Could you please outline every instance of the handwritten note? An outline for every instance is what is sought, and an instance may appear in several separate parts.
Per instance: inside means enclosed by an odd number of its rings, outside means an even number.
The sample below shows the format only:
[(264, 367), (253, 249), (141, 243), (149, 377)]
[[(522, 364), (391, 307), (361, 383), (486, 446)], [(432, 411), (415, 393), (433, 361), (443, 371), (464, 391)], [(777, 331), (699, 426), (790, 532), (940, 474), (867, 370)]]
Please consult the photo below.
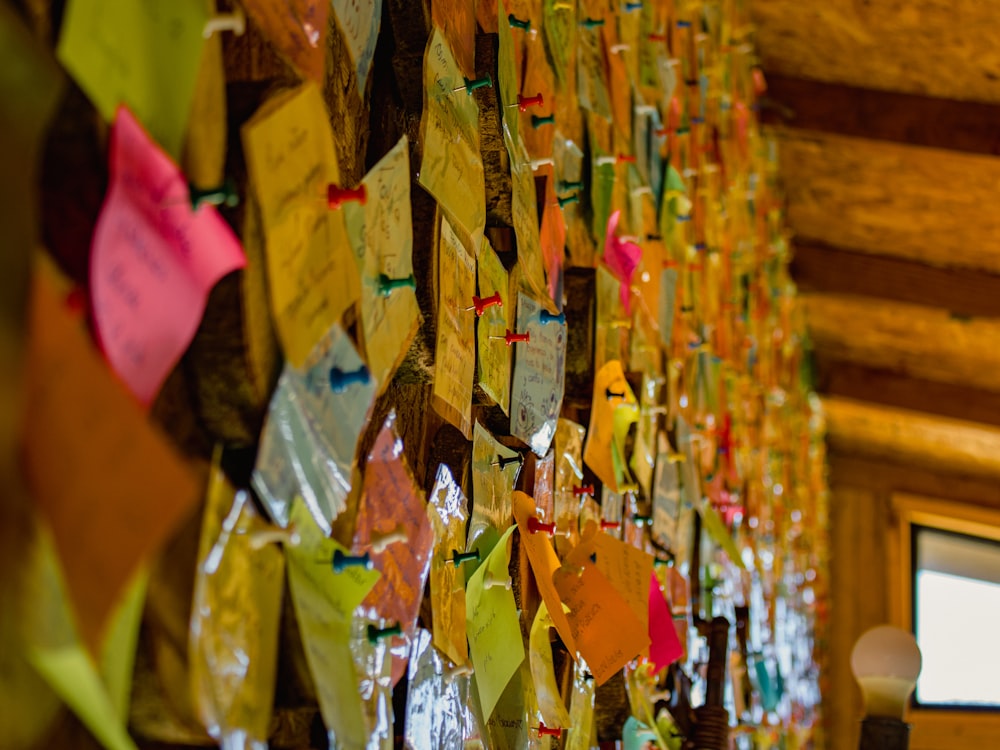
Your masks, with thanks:
[(605, 485), (614, 492), (619, 492), (620, 484), (624, 479), (624, 436), (630, 423), (638, 419), (638, 409), (634, 395), (626, 379), (619, 360), (611, 360), (600, 369), (595, 377), (590, 420), (584, 451), (584, 461)]
[(465, 84), (463, 75), (442, 32), (435, 27), (429, 40), (424, 61), (425, 100), (421, 124), (422, 158), (418, 181), (441, 205), (454, 221), (455, 228), (469, 247), (479, 247), (485, 226), (486, 213), (485, 198), (485, 182), (478, 130), (479, 113), (475, 98), (462, 88)]
[(371, 66), (379, 33), (382, 13), (382, 0), (331, 0), (331, 5), (344, 37), (349, 54), (355, 65), (358, 91), (364, 93), (367, 79)]
[(512, 182), (511, 205), (512, 217), (517, 243), (517, 265), (521, 275), (522, 287), (540, 300), (546, 300), (548, 296), (544, 273), (544, 263), (542, 254), (534, 177), (529, 157), (522, 140), (515, 141), (505, 124), (504, 131), (504, 140), (510, 156), (510, 165)]
[(246, 264), (238, 239), (212, 206), (193, 212), (187, 201), (188, 186), (173, 162), (154, 143), (127, 109), (121, 108), (111, 134), (111, 183), (94, 233), (90, 265), (91, 289), (97, 334), (109, 363), (142, 403), (149, 404), (195, 334), (211, 287), (225, 274)]
[(430, 587), (434, 645), (456, 664), (465, 664), (469, 660), (466, 632), (466, 605), (464, 581), (460, 568), (449, 561), (455, 550), (464, 552), (467, 520), (466, 497), (445, 464), (440, 464), (428, 501), (428, 513), (435, 541), (430, 563)]
[(500, 538), (490, 554), (471, 577), (467, 587), (467, 631), (471, 656), (484, 717), (489, 719), (503, 690), (524, 659), (524, 650), (513, 593), (502, 586), (486, 587), (484, 578), (488, 571), (496, 580), (506, 580), (509, 576), (508, 571), (511, 535), (515, 527), (511, 527)]
[[(23, 467), (25, 482), (40, 513), (50, 524), (82, 640), (94, 652), (99, 646), (108, 616), (141, 562), (156, 552), (192, 508), (199, 495), (198, 483), (182, 457), (150, 424), (130, 396), (112, 376), (91, 345), (85, 328), (66, 308), (53, 268), (46, 264), (38, 264), (33, 283), (24, 392)], [(57, 470), (53, 470), (53, 456), (58, 457)]]
[(497, 25), (498, 39), (497, 62), (498, 90), (503, 124), (509, 132), (512, 144), (516, 144), (520, 141), (519, 130), (519, 114), (517, 97), (521, 90), (518, 74), (518, 68), (513, 35), (504, 1), (497, 0)]
[(308, 82), (269, 101), (242, 127), (242, 138), (253, 188), (260, 207), (265, 234), (269, 287), (277, 331), (288, 360), (296, 367), (302, 367), (314, 345), (359, 297), (360, 285), (356, 264), (351, 257), (342, 210), (329, 210), (325, 198), (328, 184), (341, 185), (329, 120), (319, 87)]
[(362, 340), (369, 368), (382, 386), (386, 385), (408, 349), (420, 323), (420, 313), (414, 288), (405, 286), (397, 288), (386, 294), (379, 288), (378, 278), (400, 279), (412, 276), (412, 228), (410, 195), (409, 140), (404, 136), (372, 169), (363, 181), (369, 199), (363, 207), (353, 203), (344, 206), (348, 233), (363, 280), (360, 297)]
[(655, 575), (651, 573), (650, 578), (648, 598), (648, 630), (651, 641), (650, 651), (649, 655), (656, 671), (663, 669), (679, 659), (684, 651), (675, 627), (672, 614), (659, 582)]
[(644, 551), (622, 541), (609, 534), (597, 530), (597, 524), (591, 522), (586, 529), (578, 551), (574, 550), (574, 557), (594, 557), (596, 567), (621, 596), (644, 627), (648, 626), (649, 581), (653, 571), (653, 557)]
[(324, 83), (327, 25), (330, 3), (325, 0), (287, 0), (277, 3), (272, 0), (240, 0), (250, 17), (283, 57), (308, 79), (320, 84)]
[(472, 472), (473, 482), (473, 504), (468, 536), (468, 550), (479, 549), (482, 560), (493, 547), (499, 537), (512, 523), (511, 494), (521, 468), (520, 463), (512, 462), (500, 467), (499, 460), (518, 457), (518, 453), (502, 444), (477, 421), (474, 427)]
[(480, 388), (506, 415), (509, 411), (512, 350), (503, 339), (490, 337), (505, 335), (506, 330), (514, 328), (515, 305), (509, 293), (510, 287), (509, 276), (498, 256), (485, 237), (478, 258), (478, 276), (479, 296), (484, 299), (499, 293), (502, 304), (489, 307), (478, 320), (477, 361), (477, 381)]
[(464, 308), (472, 306), (476, 285), (476, 261), (454, 231), (446, 216), (441, 215), (438, 236), (437, 315), (433, 404), (438, 413), (461, 431), (467, 439), (471, 438), (471, 409), (475, 369), (475, 312)]
[(577, 20), (576, 3), (571, 3), (569, 8), (556, 8), (557, 0), (543, 0), (543, 29), (547, 51), (552, 59), (552, 67), (555, 74), (558, 87), (562, 91), (570, 90), (573, 79), (573, 55), (576, 48)]
[(252, 480), (256, 491), (274, 520), (283, 526), (288, 524), (290, 500), (298, 494), (324, 533), (330, 534), (334, 520), (345, 510), (347, 497), (351, 488), (357, 441), (368, 421), (377, 386), (376, 381), (354, 382), (338, 391), (331, 386), (330, 372), (354, 373), (364, 366), (350, 339), (339, 325), (335, 323), (312, 352), (301, 370), (286, 364), (270, 403)]
[(204, 41), (202, 33), (208, 14), (206, 4), (198, 0), (178, 0), (168, 3), (151, 3), (140, 0), (72, 0), (67, 5), (57, 52), (59, 59), (108, 122), (114, 120), (119, 105), (126, 104), (157, 141), (175, 160), (179, 159), (188, 122)]
[(542, 306), (527, 294), (518, 293), (517, 331), (530, 333), (530, 341), (517, 344), (511, 391), (511, 434), (525, 442), (539, 456), (543, 456), (548, 450), (554, 437), (563, 396), (566, 347), (566, 326), (558, 322), (542, 323), (540, 317)]
[(554, 672), (552, 648), (549, 631), (554, 626), (546, 605), (543, 601), (537, 611), (529, 634), (529, 659), (532, 678), (541, 716), (546, 726), (559, 727), (570, 727), (570, 717), (561, 696)]

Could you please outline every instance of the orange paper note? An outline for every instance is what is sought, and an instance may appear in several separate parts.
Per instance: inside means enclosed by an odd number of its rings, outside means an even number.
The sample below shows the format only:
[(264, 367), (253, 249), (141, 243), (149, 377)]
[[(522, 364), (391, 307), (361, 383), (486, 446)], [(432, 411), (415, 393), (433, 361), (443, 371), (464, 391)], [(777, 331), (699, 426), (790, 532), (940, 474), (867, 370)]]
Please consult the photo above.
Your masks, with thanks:
[(110, 365), (143, 404), (150, 403), (192, 339), (203, 314), (209, 290), (224, 275), (246, 264), (239, 240), (211, 205), (192, 211), (186, 180), (168, 156), (155, 144), (127, 108), (120, 107), (111, 135), (110, 185), (93, 238), (90, 273), (95, 329)]
[(624, 476), (624, 444), (618, 439), (623, 425), (638, 418), (638, 407), (619, 360), (611, 360), (600, 369), (595, 377), (590, 421), (584, 451), (584, 461), (604, 484), (614, 492), (619, 492), (619, 482)]

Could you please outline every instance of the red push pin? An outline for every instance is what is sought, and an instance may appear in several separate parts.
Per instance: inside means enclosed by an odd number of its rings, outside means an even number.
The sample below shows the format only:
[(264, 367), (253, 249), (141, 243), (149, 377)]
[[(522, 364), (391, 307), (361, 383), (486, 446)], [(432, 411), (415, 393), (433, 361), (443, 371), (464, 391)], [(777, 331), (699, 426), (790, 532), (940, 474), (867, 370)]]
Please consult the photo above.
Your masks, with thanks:
[(512, 108), (516, 106), (521, 112), (526, 112), (530, 106), (542, 106), (544, 103), (544, 98), (542, 93), (539, 93), (531, 97), (525, 97), (519, 93), (517, 97), (517, 103), (508, 105), (508, 108)]
[(502, 307), (502, 301), (499, 291), (484, 299), (474, 295), (472, 298), (474, 304), (470, 307), (464, 308), (466, 311), (475, 310), (477, 317), (482, 316), (487, 308), (494, 306)]
[(530, 533), (534, 534), (540, 532), (548, 533), (550, 536), (554, 534), (556, 523), (543, 523), (534, 516), (529, 517), (527, 525)]
[(603, 531), (612, 530), (616, 530), (620, 528), (620, 522), (616, 521), (604, 520), (600, 520), (600, 526)]
[(654, 131), (654, 135), (658, 137), (666, 137), (671, 133), (671, 129), (665, 126), (659, 128)]
[(506, 333), (502, 336), (492, 335), (488, 338), (495, 339), (503, 339), (508, 346), (516, 342), (530, 342), (530, 332), (518, 333), (513, 332), (506, 328)]
[(753, 67), (752, 76), (755, 92), (758, 97), (762, 96), (767, 90), (767, 84), (762, 69), (759, 67)]
[(550, 727), (546, 727), (542, 721), (536, 729), (540, 737), (542, 736), (560, 737), (563, 730), (560, 728)]
[(574, 496), (578, 497), (586, 495), (587, 496), (594, 497), (595, 493), (594, 484), (590, 484), (585, 486), (577, 485), (573, 487), (573, 492)]
[(667, 43), (667, 35), (664, 33), (650, 32), (647, 37), (649, 41), (659, 43)]
[(623, 154), (619, 153), (617, 157), (618, 163), (636, 163), (637, 159), (634, 155)]
[(365, 187), (362, 183), (357, 188), (351, 189), (341, 187), (334, 184), (329, 184), (327, 188), (327, 201), (329, 209), (336, 209), (341, 207), (343, 203), (350, 201), (355, 201), (365, 206), (367, 199), (367, 192)]

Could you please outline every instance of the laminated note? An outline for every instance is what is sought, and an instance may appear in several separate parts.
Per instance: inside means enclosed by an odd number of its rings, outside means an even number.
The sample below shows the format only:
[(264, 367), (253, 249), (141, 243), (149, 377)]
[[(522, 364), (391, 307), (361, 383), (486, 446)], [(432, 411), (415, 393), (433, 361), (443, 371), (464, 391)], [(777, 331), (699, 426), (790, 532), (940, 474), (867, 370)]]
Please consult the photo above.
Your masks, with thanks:
[(72, 0), (67, 5), (57, 52), (60, 60), (107, 121), (114, 120), (119, 105), (126, 105), (173, 159), (179, 159), (185, 136), (204, 44), (203, 31), (209, 16), (207, 4), (201, 0), (173, 0), (169, 2), (149, 2), (145, 0)]
[(436, 411), (449, 422), (459, 429), (467, 439), (471, 439), (471, 409), (475, 369), (475, 311), (464, 309), (472, 306), (476, 288), (476, 261), (455, 232), (447, 218), (441, 214), (438, 234), (437, 301), (437, 315), (433, 403)]
[(485, 197), (485, 180), (479, 140), (479, 111), (474, 96), (467, 90), (464, 75), (455, 60), (445, 37), (436, 27), (430, 37), (424, 59), (425, 99), (421, 124), (422, 159), (419, 171), (419, 182), (441, 205), (453, 220), (455, 228), (469, 247), (479, 247), (485, 227), (486, 212)]
[(555, 727), (570, 727), (569, 715), (561, 696), (554, 672), (552, 648), (549, 631), (554, 625), (544, 601), (539, 606), (532, 624), (529, 637), (529, 655), (530, 669), (540, 713), (546, 726)]
[(330, 534), (334, 520), (345, 510), (355, 462), (357, 442), (368, 421), (377, 386), (340, 323), (334, 325), (310, 354), (302, 370), (286, 364), (271, 401), (263, 431), (252, 481), (254, 487), (272, 518), (281, 526), (288, 525), (290, 500), (298, 495), (325, 534)]
[(619, 360), (611, 360), (600, 369), (595, 378), (590, 420), (584, 452), (584, 460), (605, 486), (614, 492), (619, 492), (620, 485), (625, 478), (624, 456), (625, 440), (629, 425), (638, 419), (638, 405), (626, 379)]
[(363, 206), (356, 203), (345, 204), (344, 209), (348, 234), (362, 278), (361, 293), (361, 337), (369, 367), (382, 387), (388, 384), (394, 371), (405, 355), (420, 323), (420, 313), (414, 286), (405, 282), (391, 289), (380, 287), (380, 279), (404, 280), (413, 278), (409, 156), (409, 140), (404, 136), (371, 170), (362, 181), (369, 199)]
[(321, 715), (331, 735), (336, 737), (340, 747), (365, 748), (370, 729), (365, 715), (351, 645), (352, 620), (355, 609), (381, 577), (379, 570), (367, 570), (362, 567), (347, 567), (340, 573), (333, 571), (332, 562), (336, 553), (346, 554), (347, 550), (334, 540), (326, 537), (302, 503), (294, 502), (291, 511), (291, 520), (299, 537), (299, 543), (285, 547), (291, 596), (299, 626), (306, 659), (315, 682)]
[(326, 52), (327, 21), (330, 7), (328, 0), (283, 0), (279, 3), (272, 0), (241, 0), (251, 19), (281, 55), (286, 59), (305, 77), (319, 84), (324, 83), (324, 67)]
[[(442, 750), (461, 750), (464, 746), (464, 730), (468, 711), (466, 699), (471, 682), (469, 677), (448, 677), (448, 661), (433, 647), (431, 633), (419, 627), (412, 638), (409, 660), (403, 747), (407, 750), (422, 750), (427, 747)], [(463, 637), (465, 624), (463, 607), (462, 629)]]
[(488, 572), (494, 581), (505, 581), (509, 579), (510, 539), (514, 526), (505, 532), (491, 552), (469, 580), (467, 588), (467, 631), (471, 656), (475, 671), (475, 678), (484, 718), (489, 719), (505, 687), (520, 666), (525, 654), (513, 592), (501, 585), (487, 586), (485, 578)]
[(565, 750), (588, 750), (592, 747), (591, 738), (594, 725), (595, 686), (593, 679), (587, 679), (585, 672), (585, 664), (580, 660), (574, 670), (570, 703), (570, 722), (566, 737)]
[(326, 198), (329, 185), (341, 186), (331, 127), (319, 87), (308, 82), (269, 101), (241, 129), (253, 189), (260, 206), (265, 238), (269, 286), (276, 328), (286, 356), (293, 366), (301, 367), (318, 341), (359, 297), (360, 285), (357, 266), (352, 258), (342, 209), (328, 207)]
[(581, 425), (566, 419), (560, 418), (557, 423), (557, 428), (554, 441), (555, 465), (554, 492), (554, 510), (553, 519), (562, 532), (556, 539), (556, 548), (561, 553), (565, 553), (579, 542), (578, 519), (583, 505), (589, 496), (583, 481), (583, 462), (581, 456), (585, 430)]
[(530, 341), (515, 344), (515, 362), (511, 390), (511, 434), (525, 442), (539, 457), (548, 451), (554, 437), (563, 397), (566, 348), (566, 325), (554, 319), (543, 323), (543, 313), (552, 314), (530, 296), (520, 292), (518, 296), (517, 331), (530, 333)]
[(23, 465), (26, 484), (38, 509), (50, 525), (82, 641), (94, 651), (100, 642), (109, 616), (141, 562), (150, 558), (182, 522), (199, 497), (199, 486), (190, 468), (168, 440), (158, 433), (100, 359), (80, 321), (67, 310), (49, 264), (39, 264), (33, 284), (24, 392)]
[(509, 293), (510, 287), (509, 275), (489, 242), (484, 237), (478, 260), (478, 296), (482, 299), (492, 298), (499, 294), (501, 304), (488, 307), (478, 319), (477, 356), (477, 374), (478, 384), (485, 394), (496, 403), (505, 414), (509, 412), (512, 350), (502, 338), (490, 338), (504, 336), (508, 329), (513, 330), (515, 306)]
[(222, 276), (245, 265), (245, 257), (237, 237), (211, 205), (193, 211), (189, 203), (187, 182), (172, 161), (149, 137), (127, 109), (120, 109), (110, 136), (110, 184), (93, 237), (90, 264), (90, 280), (96, 333), (110, 365), (143, 404), (150, 404), (194, 336), (202, 316), (210, 289)]
[(370, 71), (379, 34), (382, 11), (382, 0), (332, 0), (331, 5), (345, 40), (349, 55), (355, 66), (358, 91), (364, 96), (367, 78)]
[(456, 551), (463, 552), (466, 545), (467, 499), (445, 464), (440, 464), (428, 501), (427, 513), (430, 519), (435, 540), (430, 563), (430, 588), (434, 646), (459, 666), (468, 662), (468, 651), (465, 622), (466, 618), (465, 583), (462, 567), (450, 561)]
[(482, 560), (493, 547), (499, 537), (512, 523), (511, 494), (521, 469), (520, 460), (517, 452), (503, 445), (477, 421), (474, 427), (473, 436), (472, 476), (473, 482), (473, 504), (466, 548), (480, 550)]

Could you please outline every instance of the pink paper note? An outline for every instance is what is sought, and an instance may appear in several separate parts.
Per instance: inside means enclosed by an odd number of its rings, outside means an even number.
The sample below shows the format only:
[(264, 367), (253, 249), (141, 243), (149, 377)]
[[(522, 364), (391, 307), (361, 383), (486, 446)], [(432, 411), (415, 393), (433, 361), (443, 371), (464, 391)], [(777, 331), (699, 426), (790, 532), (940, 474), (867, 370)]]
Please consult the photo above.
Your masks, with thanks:
[(148, 406), (191, 341), (203, 315), (209, 291), (221, 277), (247, 263), (239, 240), (212, 206), (204, 205), (194, 212), (190, 206), (188, 185), (178, 168), (125, 107), (119, 107), (112, 131), (110, 151), (110, 184), (93, 238), (90, 262), (90, 285), (97, 338), (112, 368), (141, 402)]
[(617, 210), (610, 215), (607, 228), (604, 257), (605, 262), (612, 273), (621, 283), (620, 294), (622, 303), (626, 314), (630, 314), (631, 296), (631, 284), (634, 273), (642, 257), (642, 248), (635, 243), (624, 240), (616, 235), (621, 211)]
[(682, 655), (683, 649), (675, 627), (672, 614), (654, 572), (651, 576), (649, 592), (649, 634), (651, 641), (649, 655), (656, 671), (663, 669), (679, 659)]

